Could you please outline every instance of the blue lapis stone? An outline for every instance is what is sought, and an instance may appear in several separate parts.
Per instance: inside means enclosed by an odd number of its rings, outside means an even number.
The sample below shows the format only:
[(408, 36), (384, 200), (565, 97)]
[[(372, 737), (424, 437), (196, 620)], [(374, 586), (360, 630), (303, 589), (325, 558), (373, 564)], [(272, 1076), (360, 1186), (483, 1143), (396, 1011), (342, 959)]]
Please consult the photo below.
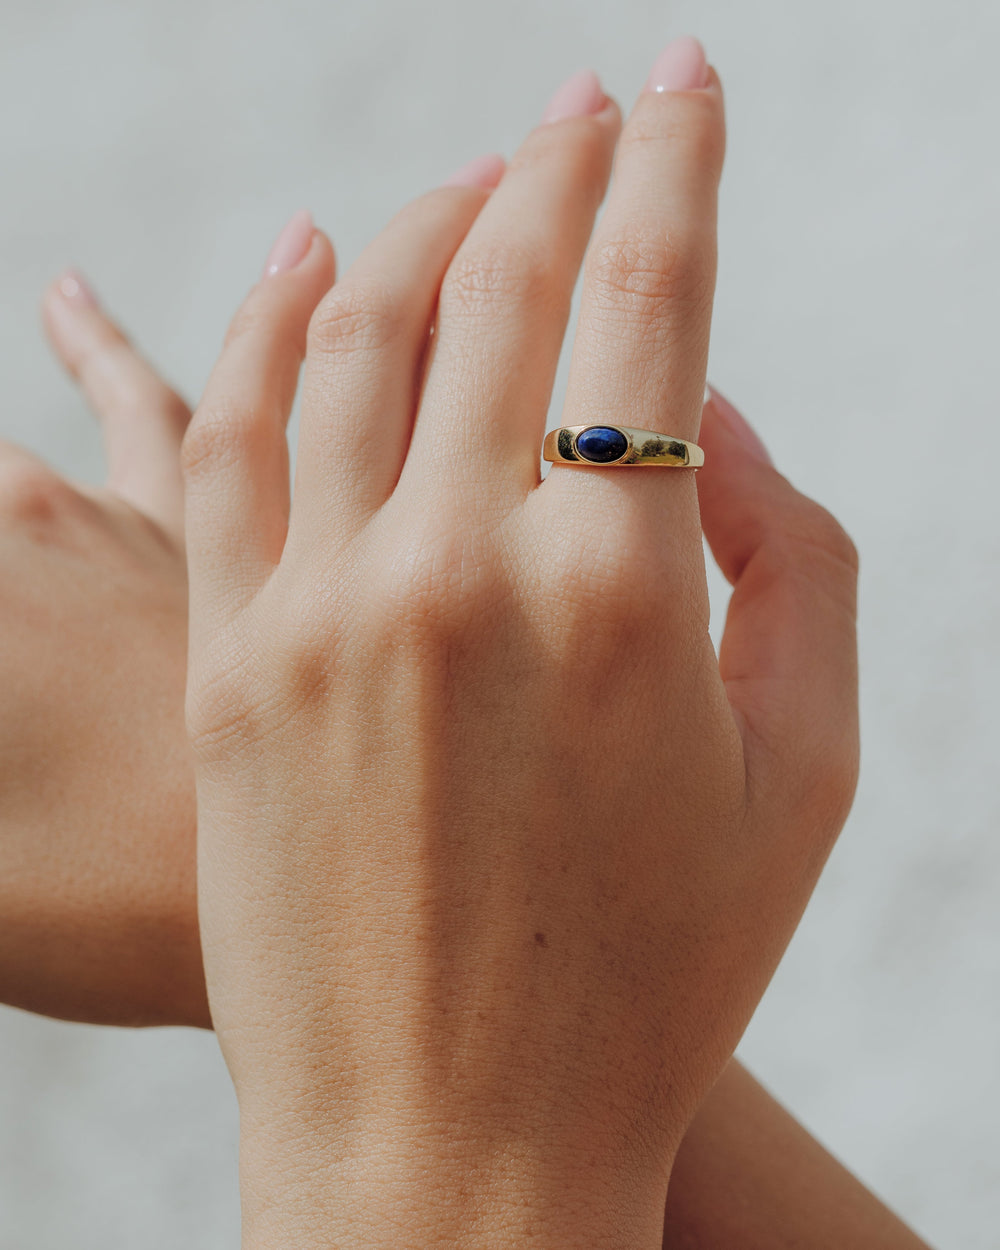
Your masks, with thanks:
[(595, 426), (582, 431), (576, 438), (576, 451), (582, 459), (595, 463), (609, 463), (620, 459), (628, 451), (628, 439), (618, 428)]

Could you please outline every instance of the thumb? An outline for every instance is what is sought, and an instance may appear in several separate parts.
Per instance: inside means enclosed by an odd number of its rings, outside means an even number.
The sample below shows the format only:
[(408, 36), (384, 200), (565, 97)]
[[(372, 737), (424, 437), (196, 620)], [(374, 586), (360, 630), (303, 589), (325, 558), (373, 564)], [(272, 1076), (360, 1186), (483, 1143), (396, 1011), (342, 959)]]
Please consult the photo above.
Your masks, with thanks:
[(856, 620), (858, 556), (854, 544), (834, 517), (776, 471), (760, 439), (732, 405), (712, 389), (705, 409), (701, 437), (707, 461), (697, 478), (703, 529), (713, 555), (733, 589), (719, 655), (720, 672), (743, 736), (751, 806), (759, 800), (770, 814), (781, 813), (784, 827), (800, 836), (804, 824), (827, 837), (817, 849), (824, 856), (847, 816), (856, 787), (859, 749)]

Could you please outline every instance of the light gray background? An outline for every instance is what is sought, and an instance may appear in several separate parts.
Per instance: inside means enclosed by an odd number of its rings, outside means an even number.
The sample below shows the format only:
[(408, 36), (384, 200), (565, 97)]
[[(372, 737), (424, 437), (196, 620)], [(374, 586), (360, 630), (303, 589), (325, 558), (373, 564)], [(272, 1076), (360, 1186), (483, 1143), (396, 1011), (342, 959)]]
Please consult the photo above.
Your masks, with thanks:
[[(1000, 698), (997, 373), (998, 169), (1000, 8), (992, 1), (840, 0), (836, 3), (611, 0), (388, 0), (362, 5), (316, 0), (4, 1), (0, 17), (0, 138), (4, 431), (88, 478), (100, 473), (99, 447), (79, 400), (48, 358), (36, 328), (36, 299), (46, 280), (66, 262), (79, 263), (140, 342), (189, 394), (198, 394), (230, 313), (283, 221), (297, 206), (311, 206), (347, 261), (399, 204), (483, 150), (511, 151), (563, 76), (591, 64), (628, 104), (665, 38), (689, 30), (702, 35), (727, 84), (731, 123), (713, 376), (757, 422), (781, 469), (839, 514), (861, 547), (864, 771), (856, 808), (808, 915), (746, 1039), (742, 1055), (808, 1125), (936, 1244), (996, 1250), (1000, 1215), (1000, 854), (996, 706)], [(237, 1245), (233, 1099), (212, 1037), (183, 1031), (134, 1034), (58, 1024), (0, 1010), (0, 1250), (229, 1248)]]

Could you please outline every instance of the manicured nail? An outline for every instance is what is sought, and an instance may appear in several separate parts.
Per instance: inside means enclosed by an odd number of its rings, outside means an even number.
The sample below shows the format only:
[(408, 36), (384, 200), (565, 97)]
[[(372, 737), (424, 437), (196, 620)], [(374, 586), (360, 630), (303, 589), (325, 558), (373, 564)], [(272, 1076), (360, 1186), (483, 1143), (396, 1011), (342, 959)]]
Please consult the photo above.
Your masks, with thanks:
[(97, 308), (98, 302), (95, 295), (81, 274), (73, 268), (65, 272), (57, 281), (57, 289), (65, 300), (79, 307)]
[(477, 187), (485, 189), (493, 189), (498, 185), (506, 169), (506, 163), (503, 157), (497, 154), (488, 154), (474, 159), (462, 167), (446, 180), (443, 185)]
[(310, 248), (315, 232), (315, 228), (311, 214), (306, 210), (299, 210), (292, 217), (278, 236), (267, 258), (263, 276), (267, 277), (291, 270), (304, 259)]
[(707, 392), (707, 402), (711, 402), (713, 409), (722, 419), (728, 430), (751, 457), (770, 465), (774, 464), (766, 447), (754, 429), (738, 410), (714, 388), (708, 387)]
[(696, 38), (685, 36), (670, 43), (662, 51), (654, 64), (646, 84), (646, 90), (659, 93), (703, 89), (709, 84), (708, 65), (705, 49)]
[(560, 86), (547, 105), (542, 119), (543, 123), (551, 123), (574, 117), (598, 114), (607, 105), (607, 97), (596, 74), (589, 68), (576, 73)]

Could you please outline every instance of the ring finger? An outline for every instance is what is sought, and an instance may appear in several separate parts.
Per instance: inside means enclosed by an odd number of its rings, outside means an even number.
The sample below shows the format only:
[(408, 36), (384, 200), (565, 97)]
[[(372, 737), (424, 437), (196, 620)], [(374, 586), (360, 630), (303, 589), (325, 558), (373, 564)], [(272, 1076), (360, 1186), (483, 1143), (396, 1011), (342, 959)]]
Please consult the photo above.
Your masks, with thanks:
[[(580, 315), (571, 363), (564, 424), (622, 424), (696, 441), (703, 404), (716, 265), (716, 201), (726, 139), (721, 85), (697, 40), (675, 40), (659, 57), (621, 136), (607, 209), (588, 251)], [(612, 511), (652, 508), (660, 521), (669, 519), (672, 551), (683, 547), (700, 560), (701, 538), (693, 473), (650, 468), (600, 469), (554, 466), (541, 492), (558, 510), (591, 517), (605, 502)]]
[(436, 347), (403, 476), (419, 488), (439, 492), (443, 478), (450, 489), (472, 485), (478, 494), (512, 489), (523, 494), (538, 485), (539, 446), (579, 268), (607, 182), (621, 122), (618, 106), (606, 96), (595, 74), (586, 70), (570, 79), (553, 97), (543, 119), (520, 148), (497, 191), (458, 250), (442, 285)]

